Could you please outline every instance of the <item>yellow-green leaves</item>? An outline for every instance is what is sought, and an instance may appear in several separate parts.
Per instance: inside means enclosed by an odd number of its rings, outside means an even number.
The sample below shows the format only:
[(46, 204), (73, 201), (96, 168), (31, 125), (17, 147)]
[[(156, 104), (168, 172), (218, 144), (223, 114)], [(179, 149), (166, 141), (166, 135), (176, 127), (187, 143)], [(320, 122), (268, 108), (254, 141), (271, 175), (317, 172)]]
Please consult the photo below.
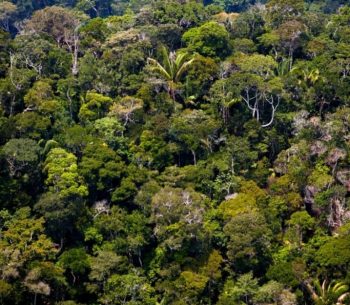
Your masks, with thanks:
[(83, 100), (83, 104), (81, 106), (79, 113), (79, 117), (82, 121), (86, 123), (89, 122), (102, 118), (107, 112), (113, 101), (111, 98), (95, 92), (91, 91), (89, 91)]
[(51, 192), (56, 193), (59, 197), (63, 198), (72, 197), (78, 196), (83, 197), (88, 195), (88, 190), (83, 180), (78, 173), (77, 162), (77, 158), (73, 154), (68, 152), (61, 148), (53, 148), (48, 154), (45, 163), (44, 171), (47, 172), (48, 176), (45, 183), (49, 186)]

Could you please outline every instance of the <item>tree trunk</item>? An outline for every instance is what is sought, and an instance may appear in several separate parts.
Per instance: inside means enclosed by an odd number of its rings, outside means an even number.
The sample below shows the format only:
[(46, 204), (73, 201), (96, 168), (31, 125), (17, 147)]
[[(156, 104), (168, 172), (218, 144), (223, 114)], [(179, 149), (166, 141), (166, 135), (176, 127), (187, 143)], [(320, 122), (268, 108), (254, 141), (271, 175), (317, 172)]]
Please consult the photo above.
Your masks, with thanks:
[(170, 95), (174, 103), (175, 101), (176, 103), (176, 98), (175, 89), (172, 87), (170, 87)]
[(289, 53), (289, 62), (290, 60), (289, 65), (289, 71), (293, 70), (292, 69), (293, 63), (293, 50), (294, 49), (290, 48)]
[(193, 157), (194, 166), (195, 165), (197, 165), (196, 154), (194, 150), (191, 150)]
[(74, 273), (73, 272), (72, 270), (71, 273), (73, 280), (73, 285), (74, 285), (76, 281), (76, 277)]
[(69, 111), (71, 119), (73, 120), (73, 102), (69, 92), (70, 90), (68, 87), (66, 94), (67, 98), (69, 102)]
[(72, 72), (73, 76), (76, 76), (78, 74), (79, 70), (78, 66), (78, 62), (79, 44), (79, 39), (77, 34), (75, 34), (74, 40), (73, 57)]

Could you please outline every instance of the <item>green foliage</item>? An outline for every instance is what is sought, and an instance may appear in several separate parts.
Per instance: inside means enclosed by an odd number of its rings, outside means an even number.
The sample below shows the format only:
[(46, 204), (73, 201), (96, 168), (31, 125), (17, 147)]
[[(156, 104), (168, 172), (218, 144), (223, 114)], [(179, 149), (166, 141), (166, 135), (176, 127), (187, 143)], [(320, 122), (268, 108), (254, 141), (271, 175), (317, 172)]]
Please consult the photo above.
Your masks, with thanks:
[(316, 186), (317, 188), (322, 189), (331, 184), (332, 182), (332, 178), (330, 174), (329, 176), (329, 169), (327, 166), (319, 164), (317, 164), (314, 171), (311, 174), (308, 179), (308, 183), (309, 183)]
[(30, 208), (22, 208), (17, 211), (10, 219), (6, 221), (1, 231), (2, 238), (0, 244), (0, 271), (2, 279), (1, 284), (1, 299), (5, 301), (7, 297), (11, 296), (14, 291), (12, 285), (14, 279), (20, 279), (24, 284), (25, 288), (29, 293), (49, 295), (51, 290), (50, 286), (55, 284), (52, 280), (64, 285), (64, 279), (62, 275), (62, 271), (56, 267), (49, 260), (53, 260), (57, 251), (53, 246), (52, 242), (44, 233), (44, 218), (35, 219), (30, 217)]
[(84, 249), (80, 248), (74, 248), (67, 251), (66, 251), (60, 255), (58, 263), (60, 265), (65, 269), (69, 269), (72, 273), (79, 273), (81, 274), (85, 272), (89, 267), (88, 257), (85, 252)]
[(290, 304), (341, 305), (349, 303), (350, 162), (350, 67), (350, 10), (348, 0), (268, 0), (205, 0), (201, 1), (151, 0), (0, 0), (0, 304), (43, 304), (82, 305), (111, 304), (187, 305), (192, 304), (245, 305)]
[[(336, 268), (334, 269), (345, 268), (348, 264), (348, 258), (350, 254), (348, 250), (349, 240), (348, 236), (340, 236), (330, 240), (320, 247), (316, 254), (315, 260), (321, 267)], [(341, 253), (341, 255), (338, 254)]]
[(197, 52), (203, 56), (224, 58), (230, 54), (230, 50), (229, 39), (228, 34), (224, 27), (215, 22), (208, 22), (199, 27), (188, 30), (183, 36), (183, 40), (189, 50), (193, 52)]
[(227, 243), (227, 255), (230, 259), (232, 264), (236, 270), (245, 271), (260, 265), (264, 266), (264, 261), (269, 259), (269, 255), (268, 251), (270, 244), (271, 233), (263, 216), (258, 212), (254, 210), (247, 212), (230, 219), (224, 227), (223, 231), (228, 240)]
[(258, 281), (254, 278), (252, 273), (247, 273), (242, 275), (238, 278), (235, 283), (232, 279), (228, 279), (225, 284), (223, 291), (219, 298), (218, 304), (233, 304), (231, 305), (238, 304), (247, 304), (252, 298), (258, 288)]
[(12, 139), (7, 142), (2, 149), (2, 154), (7, 163), (10, 176), (15, 176), (19, 172), (34, 169), (34, 167), (38, 165), (39, 157), (39, 152), (40, 150), (38, 145), (35, 141), (30, 139), (21, 138), (19, 139)]
[(270, 21), (272, 25), (277, 25), (287, 20), (292, 19), (299, 16), (303, 11), (304, 9), (304, 1), (300, 0), (295, 1), (289, 0), (280, 0), (282, 1), (275, 0), (272, 0), (268, 1), (267, 7), (269, 15), (269, 21)]
[(52, 88), (48, 82), (41, 81), (37, 81), (24, 97), (24, 102), (28, 109), (35, 110), (41, 113), (46, 115), (50, 114), (52, 115), (59, 110), (60, 106), (61, 106), (57, 100), (55, 100), (54, 94)]
[(46, 183), (49, 187), (50, 192), (55, 193), (61, 198), (73, 197), (77, 196), (82, 197), (86, 196), (88, 192), (87, 188), (78, 173), (77, 160), (75, 156), (61, 148), (53, 148), (48, 154), (45, 163), (44, 171), (47, 172), (47, 176)]
[(141, 275), (137, 274), (137, 269), (136, 272), (128, 274), (122, 275), (118, 275), (116, 274), (111, 276), (106, 283), (105, 294), (101, 297), (100, 302), (103, 304), (113, 304), (118, 305), (120, 304), (151, 305), (155, 303), (155, 298), (153, 297), (154, 289), (147, 283), (145, 278)]
[(219, 127), (218, 121), (212, 119), (201, 110), (185, 110), (182, 114), (177, 116), (173, 117), (170, 133), (176, 140), (182, 142), (188, 150), (192, 153), (193, 157), (193, 163), (196, 164), (197, 162), (196, 153), (202, 145), (209, 151), (213, 150), (212, 149), (212, 144), (211, 142), (215, 132)]
[(176, 87), (183, 75), (195, 61), (195, 57), (188, 60), (188, 53), (183, 53), (177, 54), (173, 52), (169, 53), (164, 46), (162, 49), (163, 62), (164, 60), (163, 65), (156, 60), (152, 58), (147, 59), (150, 72), (157, 74), (167, 81), (168, 85), (168, 91), (174, 101), (176, 100), (175, 91)]
[(160, 169), (164, 169), (166, 165), (169, 165), (173, 159), (172, 154), (172, 147), (165, 142), (161, 137), (159, 137), (153, 132), (149, 130), (144, 130), (140, 137), (140, 144), (132, 149), (134, 153), (134, 157), (138, 163), (142, 163), (146, 166), (150, 168)]
[(88, 184), (91, 191), (95, 192), (96, 190), (100, 191), (104, 190), (109, 189), (114, 185), (119, 182), (125, 170), (125, 165), (117, 154), (103, 142), (96, 141), (95, 143), (88, 144), (83, 151), (83, 156), (79, 164), (78, 168), (78, 172), (83, 176), (85, 180)]
[(345, 283), (332, 281), (329, 285), (325, 279), (321, 286), (321, 284), (317, 278), (313, 283), (316, 289), (313, 289), (309, 283), (307, 286), (312, 298), (316, 304), (323, 305), (334, 304), (335, 302), (342, 303), (344, 299), (348, 294), (348, 287)]
[(84, 122), (89, 122), (94, 121), (103, 117), (107, 112), (109, 107), (112, 103), (112, 99), (110, 98), (94, 92), (87, 92), (86, 96), (83, 99), (83, 103), (79, 111), (79, 118)]
[(164, 244), (172, 250), (180, 249), (183, 244), (190, 241), (195, 238), (198, 240), (205, 239), (208, 233), (204, 226), (205, 211), (208, 207), (208, 201), (205, 196), (192, 190), (184, 190), (176, 188), (165, 187), (152, 197), (152, 208), (151, 221), (155, 224), (154, 233), (160, 243)]
[(122, 125), (116, 118), (110, 117), (105, 117), (100, 119), (99, 119), (94, 122), (94, 128), (96, 129), (97, 133), (102, 139), (103, 140), (112, 147), (114, 148), (122, 145), (123, 143), (122, 135), (125, 128)]

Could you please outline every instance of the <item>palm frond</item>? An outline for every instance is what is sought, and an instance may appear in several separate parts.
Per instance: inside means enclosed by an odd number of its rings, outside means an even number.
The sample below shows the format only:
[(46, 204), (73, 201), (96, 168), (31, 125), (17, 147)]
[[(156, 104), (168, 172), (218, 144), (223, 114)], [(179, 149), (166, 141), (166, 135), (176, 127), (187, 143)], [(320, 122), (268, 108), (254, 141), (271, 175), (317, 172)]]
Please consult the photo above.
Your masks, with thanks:
[(163, 77), (168, 80), (171, 80), (172, 78), (171, 76), (165, 68), (156, 60), (152, 58), (148, 58), (147, 60), (148, 66), (149, 64), (149, 69), (153, 72), (155, 72), (159, 74)]
[(322, 286), (319, 280), (317, 279), (313, 281), (314, 286), (315, 290), (315, 291), (318, 295), (322, 295), (323, 294), (322, 291), (323, 291)]
[(175, 64), (177, 67), (181, 67), (184, 63), (186, 60), (188, 56), (188, 54), (186, 53), (180, 53), (178, 54), (177, 55), (175, 60)]
[(347, 285), (342, 282), (337, 282), (332, 288), (332, 292), (336, 294), (341, 294), (345, 292), (349, 289), (348, 285)]
[(342, 304), (346, 297), (348, 297), (350, 294), (349, 292), (345, 292), (347, 293), (344, 293), (338, 297), (337, 301), (337, 305), (340, 304)]
[(192, 58), (192, 59), (182, 64), (180, 68), (178, 70), (175, 76), (175, 80), (176, 82), (180, 80), (180, 79), (183, 74), (188, 68), (195, 60), (195, 58)]
[(170, 54), (165, 46), (163, 46), (162, 49), (163, 65), (164, 69), (168, 72), (168, 74), (172, 76), (172, 72), (171, 74), (172, 69), (171, 56), (171, 52)]

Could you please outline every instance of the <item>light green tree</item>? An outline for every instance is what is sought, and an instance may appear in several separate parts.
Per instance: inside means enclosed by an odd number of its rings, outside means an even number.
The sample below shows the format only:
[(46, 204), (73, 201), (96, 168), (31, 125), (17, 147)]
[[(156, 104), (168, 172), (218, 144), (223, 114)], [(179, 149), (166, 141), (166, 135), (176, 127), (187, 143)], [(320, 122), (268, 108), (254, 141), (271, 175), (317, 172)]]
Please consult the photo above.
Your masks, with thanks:
[(83, 122), (87, 123), (101, 118), (107, 113), (109, 108), (112, 104), (113, 100), (109, 97), (103, 95), (92, 91), (90, 91), (86, 93), (85, 97), (82, 98), (82, 104), (79, 111), (79, 117)]
[(88, 190), (81, 176), (78, 175), (77, 159), (74, 155), (61, 148), (53, 148), (48, 154), (45, 161), (44, 170), (48, 176), (46, 180), (46, 184), (48, 185), (51, 192), (57, 194), (61, 198), (73, 197), (77, 196), (79, 197), (83, 197), (88, 195)]

